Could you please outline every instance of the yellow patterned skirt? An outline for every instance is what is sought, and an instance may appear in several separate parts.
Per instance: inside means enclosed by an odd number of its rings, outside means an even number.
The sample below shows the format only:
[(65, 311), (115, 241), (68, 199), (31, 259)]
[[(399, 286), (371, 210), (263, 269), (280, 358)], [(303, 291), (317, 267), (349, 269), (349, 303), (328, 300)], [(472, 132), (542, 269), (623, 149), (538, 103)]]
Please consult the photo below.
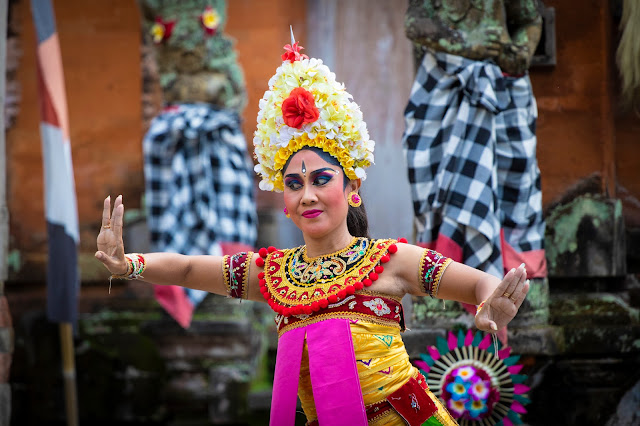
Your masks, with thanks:
[[(425, 380), (416, 368), (411, 364), (398, 328), (381, 325), (359, 320), (351, 325), (351, 329), (356, 361), (365, 407), (370, 406), (386, 399), (388, 395), (396, 391), (412, 377), (421, 380)], [(298, 395), (301, 401), (302, 407), (309, 422), (317, 419), (309, 370), (308, 348), (305, 340), (303, 352)], [(388, 410), (379, 416), (369, 419), (369, 425), (381, 426), (386, 425), (407, 426), (402, 417), (393, 410)], [(438, 409), (433, 417), (443, 426), (458, 425), (431, 391), (427, 389), (427, 393)]]

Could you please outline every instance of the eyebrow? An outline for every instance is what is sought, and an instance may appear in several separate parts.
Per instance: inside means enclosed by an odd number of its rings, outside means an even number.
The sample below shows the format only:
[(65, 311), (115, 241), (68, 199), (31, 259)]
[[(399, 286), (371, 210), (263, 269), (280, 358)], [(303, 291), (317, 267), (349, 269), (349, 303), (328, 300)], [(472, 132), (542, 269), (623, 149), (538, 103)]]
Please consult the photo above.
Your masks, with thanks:
[[(321, 173), (326, 171), (330, 171), (336, 174), (338, 173), (337, 171), (329, 167), (325, 167), (325, 168), (318, 169), (311, 172), (310, 175), (314, 176)], [(291, 173), (293, 174), (289, 174), (285, 175), (285, 178), (291, 177), (295, 177), (299, 178), (301, 174), (295, 173)]]

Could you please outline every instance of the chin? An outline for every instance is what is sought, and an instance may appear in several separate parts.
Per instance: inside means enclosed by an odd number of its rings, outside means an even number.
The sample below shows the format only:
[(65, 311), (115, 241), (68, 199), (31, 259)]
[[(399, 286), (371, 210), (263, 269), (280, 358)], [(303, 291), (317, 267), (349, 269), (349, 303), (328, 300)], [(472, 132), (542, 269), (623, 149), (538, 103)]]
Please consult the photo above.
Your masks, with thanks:
[[(302, 232), (306, 236), (314, 238), (321, 238), (329, 234), (333, 229), (333, 228), (329, 226), (325, 223), (315, 223), (313, 224), (309, 223), (302, 225), (298, 222), (298, 227)], [(309, 220), (303, 218), (302, 221), (304, 224), (304, 221)]]

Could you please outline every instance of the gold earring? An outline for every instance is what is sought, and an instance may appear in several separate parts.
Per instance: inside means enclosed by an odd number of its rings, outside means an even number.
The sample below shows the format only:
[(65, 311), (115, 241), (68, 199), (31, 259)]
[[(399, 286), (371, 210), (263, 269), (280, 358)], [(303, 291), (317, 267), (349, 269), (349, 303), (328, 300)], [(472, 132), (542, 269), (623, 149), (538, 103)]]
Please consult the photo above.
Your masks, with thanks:
[(353, 191), (349, 194), (348, 199), (348, 204), (353, 207), (358, 207), (362, 204), (362, 200), (360, 196), (354, 191)]

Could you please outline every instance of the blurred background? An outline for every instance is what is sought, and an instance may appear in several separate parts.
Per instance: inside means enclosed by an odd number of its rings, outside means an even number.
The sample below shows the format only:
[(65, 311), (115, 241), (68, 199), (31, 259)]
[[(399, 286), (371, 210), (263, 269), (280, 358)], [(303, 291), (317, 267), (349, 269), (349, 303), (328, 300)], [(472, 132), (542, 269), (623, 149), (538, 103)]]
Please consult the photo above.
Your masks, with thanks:
[[(125, 219), (125, 247), (127, 252), (149, 251), (149, 233), (144, 205), (145, 182), (142, 140), (152, 118), (162, 110), (163, 94), (140, 5), (132, 0), (57, 0), (53, 2), (65, 79), (80, 234), (78, 259), (81, 283), (76, 331), (73, 340), (80, 423), (142, 425), (267, 424), (276, 341), (275, 326), (268, 306), (208, 295), (195, 309), (190, 327), (184, 329), (160, 307), (149, 284), (114, 280), (110, 292), (108, 274), (94, 257), (104, 197), (122, 194), (127, 211)], [(539, 113), (537, 135), (547, 233), (548, 286), (535, 299), (534, 307), (509, 329), (509, 346), (520, 355), (529, 379), (531, 404), (523, 418), (526, 424), (622, 424), (626, 414), (637, 412), (640, 389), (640, 283), (640, 115), (622, 107), (619, 71), (614, 58), (619, 41), (622, 1), (545, 0), (544, 29), (530, 73)], [(243, 76), (245, 101), (234, 107), (250, 154), (260, 98), (281, 60), (282, 46), (290, 41), (290, 24), (306, 55), (323, 59), (360, 105), (376, 148), (376, 163), (363, 187), (373, 237), (413, 237), (413, 215), (402, 149), (403, 115), (415, 73), (411, 44), (403, 32), (407, 1), (363, 0), (227, 0), (224, 33)], [(66, 424), (59, 328), (46, 317), (47, 229), (45, 217), (35, 32), (28, 0), (8, 1), (5, 115), (6, 200), (9, 216), (7, 279), (0, 288), (0, 425)], [(410, 356), (415, 357), (447, 330), (471, 324), (463, 309), (406, 299), (410, 330), (404, 337)], [(291, 247), (302, 242), (297, 230), (285, 221), (281, 196), (256, 190), (257, 246)]]

